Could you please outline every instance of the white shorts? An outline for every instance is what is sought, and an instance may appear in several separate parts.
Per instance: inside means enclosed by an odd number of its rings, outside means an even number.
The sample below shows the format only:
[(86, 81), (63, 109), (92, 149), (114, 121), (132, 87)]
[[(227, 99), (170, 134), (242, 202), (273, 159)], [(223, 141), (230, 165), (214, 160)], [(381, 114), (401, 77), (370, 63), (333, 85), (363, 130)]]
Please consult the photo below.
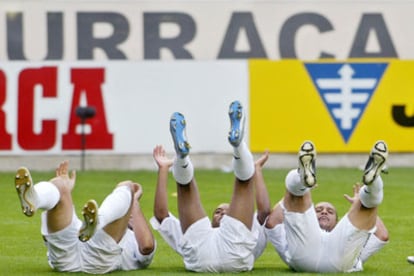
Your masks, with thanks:
[(198, 272), (233, 272), (248, 271), (253, 268), (254, 260), (253, 251), (257, 242), (257, 233), (255, 234), (251, 231), (240, 221), (229, 216), (224, 216), (221, 221), (219, 228), (212, 228), (210, 221), (207, 217), (201, 219), (190, 226), (185, 233), (181, 241), (180, 245), (186, 269)]
[(106, 232), (101, 229), (97, 231), (93, 237), (87, 242), (81, 242), (78, 238), (78, 232), (82, 223), (78, 218), (74, 212), (73, 216), (72, 223), (63, 230), (49, 234), (47, 230), (47, 223), (46, 212), (42, 212), (42, 235), (44, 236), (46, 245), (48, 249), (48, 257), (50, 266), (58, 271), (81, 272), (96, 274), (101, 274), (110, 272), (116, 270), (132, 270), (146, 267), (150, 264), (154, 256), (155, 250), (149, 255), (142, 255), (139, 251), (134, 232), (128, 229), (121, 241), (117, 244)]
[(317, 216), (313, 205), (304, 213), (284, 212), (285, 217), (284, 222), (287, 242), (288, 246), (286, 254), (286, 260), (290, 267), (297, 271), (318, 272), (344, 272), (351, 271), (356, 263), (359, 261), (359, 256), (371, 233), (375, 232), (375, 226), (371, 231), (359, 230), (353, 226), (349, 220), (346, 214), (331, 232), (327, 232), (321, 229), (317, 220)]

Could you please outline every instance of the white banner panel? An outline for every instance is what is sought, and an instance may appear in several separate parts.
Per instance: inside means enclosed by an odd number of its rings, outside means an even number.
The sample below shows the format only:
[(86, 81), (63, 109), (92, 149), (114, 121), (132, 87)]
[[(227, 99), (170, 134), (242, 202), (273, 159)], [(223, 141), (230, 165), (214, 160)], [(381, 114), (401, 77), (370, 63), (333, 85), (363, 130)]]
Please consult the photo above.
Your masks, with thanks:
[(172, 113), (176, 111), (183, 113), (187, 119), (188, 129), (187, 133), (194, 153), (230, 152), (230, 147), (227, 141), (227, 134), (229, 129), (228, 106), (235, 98), (248, 107), (248, 80), (247, 63), (243, 61), (167, 62), (154, 61), (145, 63), (131, 62), (90, 63), (86, 62), (66, 63), (35, 63), (24, 62), (4, 63), (0, 65), (0, 94), (5, 96), (0, 99), (0, 135), (1, 139), (0, 154), (40, 153), (45, 154), (79, 151), (82, 131), (80, 118), (75, 114), (77, 106), (94, 106), (96, 115), (86, 121), (86, 145), (88, 152), (121, 154), (150, 153), (156, 144), (162, 144), (172, 153), (173, 147), (169, 126), (169, 120)]

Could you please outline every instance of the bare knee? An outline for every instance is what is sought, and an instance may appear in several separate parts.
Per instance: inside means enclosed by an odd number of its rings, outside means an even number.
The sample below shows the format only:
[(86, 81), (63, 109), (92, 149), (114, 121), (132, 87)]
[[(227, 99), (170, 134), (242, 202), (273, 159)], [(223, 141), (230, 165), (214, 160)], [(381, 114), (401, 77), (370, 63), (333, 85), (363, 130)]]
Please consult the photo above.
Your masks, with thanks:
[(382, 241), (387, 242), (389, 239), (389, 235), (387, 231), (383, 232), (384, 231), (378, 232), (379, 231), (375, 232), (375, 234), (379, 240), (380, 239)]
[(124, 180), (126, 181), (119, 182), (116, 187), (121, 187), (125, 186), (130, 188), (131, 192), (134, 193), (138, 190), (138, 186), (136, 184), (129, 180)]
[(148, 243), (139, 248), (141, 254), (144, 255), (148, 255), (152, 253), (154, 249), (154, 243)]

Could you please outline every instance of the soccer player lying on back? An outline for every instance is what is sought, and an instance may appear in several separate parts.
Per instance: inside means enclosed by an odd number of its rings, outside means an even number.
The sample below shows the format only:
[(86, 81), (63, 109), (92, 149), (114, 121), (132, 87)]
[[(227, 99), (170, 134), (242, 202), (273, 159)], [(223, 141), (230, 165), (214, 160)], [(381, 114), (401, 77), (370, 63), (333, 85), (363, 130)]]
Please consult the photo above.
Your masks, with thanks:
[(34, 185), (29, 170), (24, 167), (18, 169), (15, 178), (15, 185), (20, 201), (23, 212), (27, 217), (32, 217), (38, 209), (45, 210), (42, 214), (41, 231), (48, 249), (48, 257), (49, 265), (57, 271), (74, 272), (83, 272), (95, 274), (102, 274), (117, 270), (133, 270), (145, 268), (151, 263), (155, 252), (155, 241), (150, 228), (139, 205), (139, 201), (143, 192), (141, 185), (130, 181), (123, 181), (116, 186), (112, 193), (107, 196), (99, 209), (95, 200), (90, 200), (84, 205), (83, 210), (84, 222), (80, 220), (75, 213), (71, 195), (75, 184), (76, 172), (69, 173), (68, 162), (64, 160), (56, 170), (56, 177), (48, 181), (43, 181)]
[(364, 171), (362, 188), (359, 184), (354, 186), (354, 197), (346, 196), (347, 200), (351, 202), (351, 206), (347, 214), (338, 222), (336, 210), (330, 202), (320, 202), (314, 208), (311, 196), (311, 189), (316, 187), (316, 174), (315, 167), (316, 151), (312, 142), (306, 140), (302, 145), (299, 152), (299, 169), (291, 170), (285, 178), (286, 192), (284, 198), (275, 206), (266, 223), (266, 233), (269, 240), (273, 245), (280, 256), (289, 267), (296, 271), (325, 273), (363, 271), (363, 263), (373, 254), (382, 248), (388, 241), (388, 232), (377, 214), (377, 210), (383, 198), (383, 184), (380, 174), (385, 164), (388, 154), (387, 145), (382, 141), (378, 141), (372, 149)]

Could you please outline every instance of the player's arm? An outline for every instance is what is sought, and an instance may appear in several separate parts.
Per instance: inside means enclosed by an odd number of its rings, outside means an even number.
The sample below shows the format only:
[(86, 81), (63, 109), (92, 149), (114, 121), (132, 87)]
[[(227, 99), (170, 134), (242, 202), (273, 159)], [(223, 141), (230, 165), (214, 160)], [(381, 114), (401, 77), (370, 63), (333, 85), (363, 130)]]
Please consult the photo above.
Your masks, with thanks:
[(254, 181), (255, 185), (256, 200), (257, 212), (257, 218), (260, 224), (262, 225), (265, 223), (266, 219), (270, 213), (270, 201), (267, 189), (265, 183), (263, 175), (262, 169), (264, 165), (268, 159), (269, 153), (267, 150), (255, 163), (255, 177)]
[[(373, 234), (379, 239), (384, 242), (388, 241), (389, 237), (388, 231), (385, 225), (379, 216), (377, 216), (376, 223), (376, 232)], [(361, 187), (361, 183), (356, 183), (353, 187), (353, 195), (352, 197), (348, 195), (344, 194), (345, 199), (352, 204), (357, 200), (359, 200), (359, 192)]]
[(140, 206), (140, 202), (139, 201), (142, 195), (143, 190), (140, 184), (139, 189), (135, 192), (132, 206), (130, 223), (131, 223), (139, 248), (140, 253), (143, 255), (148, 255), (152, 253), (155, 247), (155, 242), (154, 237)]
[(167, 189), (169, 169), (173, 163), (173, 159), (166, 158), (166, 154), (164, 149), (161, 145), (157, 145), (153, 151), (153, 157), (156, 162), (158, 169), (157, 183), (154, 202), (154, 216), (160, 224), (163, 220), (163, 219), (169, 216), (168, 203), (168, 198)]

